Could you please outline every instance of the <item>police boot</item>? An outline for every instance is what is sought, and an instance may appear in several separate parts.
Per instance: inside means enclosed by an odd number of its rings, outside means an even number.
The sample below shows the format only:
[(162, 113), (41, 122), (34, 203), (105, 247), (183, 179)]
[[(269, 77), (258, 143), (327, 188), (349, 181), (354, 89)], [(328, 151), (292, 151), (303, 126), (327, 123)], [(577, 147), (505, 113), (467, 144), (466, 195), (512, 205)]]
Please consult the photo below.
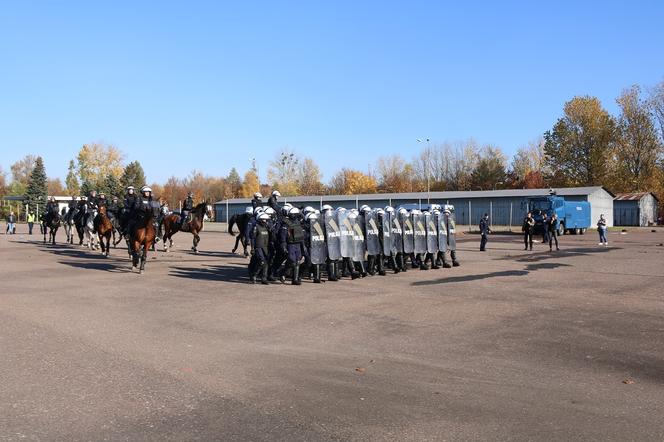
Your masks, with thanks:
[(383, 255), (378, 255), (378, 272), (380, 276), (385, 276), (386, 274), (385, 270), (384, 269), (384, 259)]
[(335, 270), (335, 266), (334, 261), (330, 260), (327, 265), (328, 280), (331, 281), (337, 281)]
[(418, 257), (419, 265), (419, 269), (422, 270), (429, 270), (429, 266), (426, 263), (426, 256), (425, 254), (424, 259), (422, 255), (419, 255)]
[(411, 266), (413, 269), (417, 269), (419, 266), (418, 261), (415, 254), (411, 252), (410, 257), (411, 262)]
[(438, 263), (437, 256), (434, 256), (432, 253), (431, 255), (431, 269), (439, 269), (440, 267)]
[(301, 285), (301, 281), (299, 277), (299, 266), (298, 264), (294, 264), (292, 268), (292, 285)]
[(314, 265), (314, 267), (313, 271), (314, 277), (313, 282), (316, 283), (321, 283), (321, 274), (320, 265)]
[(270, 284), (269, 283), (268, 280), (268, 267), (267, 263), (264, 263), (261, 269), (261, 284), (266, 285)]
[(454, 251), (451, 252), (452, 264), (455, 268), (456, 267), (460, 266), (460, 264), (456, 257), (456, 252)]
[(443, 254), (442, 257), (442, 264), (443, 268), (451, 268), (452, 266), (447, 259), (446, 254)]
[(406, 263), (405, 262), (405, 258), (402, 252), (397, 255), (397, 264), (400, 270), (400, 271), (405, 272), (407, 271)]
[(363, 278), (367, 276), (367, 272), (365, 268), (364, 263), (363, 261), (359, 261), (358, 264), (360, 269), (360, 273)]
[(367, 265), (367, 270), (369, 275), (374, 276), (375, 274), (375, 257), (374, 255), (370, 255), (368, 256)]
[(396, 257), (393, 255), (391, 255), (389, 260), (391, 264), (392, 269), (393, 269), (395, 274), (397, 274), (401, 271), (399, 266), (397, 264)]

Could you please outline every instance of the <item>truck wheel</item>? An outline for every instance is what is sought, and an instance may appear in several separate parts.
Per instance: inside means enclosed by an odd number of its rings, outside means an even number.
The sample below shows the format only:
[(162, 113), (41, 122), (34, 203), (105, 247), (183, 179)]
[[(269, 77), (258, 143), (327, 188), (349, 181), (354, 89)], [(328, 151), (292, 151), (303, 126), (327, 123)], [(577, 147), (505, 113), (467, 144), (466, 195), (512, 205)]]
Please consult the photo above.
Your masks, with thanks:
[(560, 223), (559, 226), (558, 231), (558, 235), (561, 236), (565, 235), (566, 231), (564, 223)]
[(585, 234), (586, 230), (587, 229), (583, 228), (581, 229), (580, 230), (580, 234), (583, 235)]

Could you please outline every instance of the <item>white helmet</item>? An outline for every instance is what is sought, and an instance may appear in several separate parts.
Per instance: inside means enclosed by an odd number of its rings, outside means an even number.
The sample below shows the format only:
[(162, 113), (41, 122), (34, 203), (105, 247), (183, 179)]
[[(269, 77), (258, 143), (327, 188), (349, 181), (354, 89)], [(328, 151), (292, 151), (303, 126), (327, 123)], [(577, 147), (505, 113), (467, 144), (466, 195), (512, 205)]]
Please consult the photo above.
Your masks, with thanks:
[(263, 197), (261, 193), (259, 192), (255, 192), (254, 195), (255, 198), (261, 198)]
[(245, 209), (245, 213), (252, 214), (254, 213), (254, 209), (250, 206), (247, 206)]
[(454, 211), (454, 206), (449, 204), (445, 204), (447, 205), (444, 205), (444, 212), (450, 213)]
[(322, 206), (322, 211), (333, 210), (334, 210), (332, 206), (328, 204), (326, 204)]
[(284, 209), (285, 208), (288, 208), (293, 207), (291, 203), (287, 202), (283, 204)]
[(391, 206), (387, 206), (383, 209), (387, 212), (394, 212), (394, 208)]
[(436, 210), (441, 210), (441, 205), (437, 204), (430, 204), (429, 206), (429, 210), (433, 211)]
[(314, 212), (315, 210), (314, 208), (310, 206), (306, 206), (303, 210), (303, 213), (307, 214), (308, 213)]
[(311, 212), (305, 215), (305, 220), (308, 221), (316, 220), (318, 219), (318, 215), (315, 213)]
[(270, 220), (270, 216), (269, 215), (265, 213), (261, 213), (257, 218), (259, 220), (263, 220), (267, 221)]
[(398, 212), (401, 214), (407, 214), (408, 212), (406, 208), (402, 207), (398, 209)]
[(125, 189), (128, 191), (131, 190), (135, 190), (134, 186), (129, 186)]
[(300, 214), (300, 210), (298, 208), (294, 207), (290, 209), (288, 213), (289, 216), (295, 216)]
[(336, 210), (338, 212), (344, 212), (347, 210), (343, 207), (337, 207)]
[(273, 215), (277, 212), (271, 207), (267, 207), (266, 209), (265, 207), (264, 213), (268, 214), (269, 215)]
[(362, 212), (370, 211), (371, 209), (368, 205), (364, 204), (366, 205), (362, 205), (359, 210)]
[(141, 188), (141, 193), (149, 192), (152, 193), (152, 189), (149, 186), (145, 185), (142, 187)]
[(419, 214), (423, 213), (421, 211), (417, 209), (414, 209), (410, 212), (413, 214)]
[(272, 196), (277, 197), (281, 197), (281, 193), (279, 191), (275, 190), (272, 192)]
[(253, 208), (253, 213), (256, 214), (264, 211), (263, 207), (259, 206), (257, 206), (254, 210)]

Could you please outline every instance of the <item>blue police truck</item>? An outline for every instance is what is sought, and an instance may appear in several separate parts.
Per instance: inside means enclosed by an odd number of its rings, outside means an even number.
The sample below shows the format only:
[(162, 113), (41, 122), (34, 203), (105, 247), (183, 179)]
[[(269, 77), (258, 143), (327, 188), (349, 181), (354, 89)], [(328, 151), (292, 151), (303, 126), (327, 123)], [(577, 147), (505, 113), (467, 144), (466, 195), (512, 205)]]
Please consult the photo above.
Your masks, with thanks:
[(534, 233), (541, 235), (544, 231), (543, 216), (544, 212), (550, 218), (555, 211), (558, 219), (558, 232), (560, 236), (566, 233), (583, 234), (591, 225), (591, 210), (589, 201), (566, 201), (563, 197), (552, 194), (551, 195), (534, 197), (527, 198), (527, 205), (528, 209), (532, 214), (535, 221)]

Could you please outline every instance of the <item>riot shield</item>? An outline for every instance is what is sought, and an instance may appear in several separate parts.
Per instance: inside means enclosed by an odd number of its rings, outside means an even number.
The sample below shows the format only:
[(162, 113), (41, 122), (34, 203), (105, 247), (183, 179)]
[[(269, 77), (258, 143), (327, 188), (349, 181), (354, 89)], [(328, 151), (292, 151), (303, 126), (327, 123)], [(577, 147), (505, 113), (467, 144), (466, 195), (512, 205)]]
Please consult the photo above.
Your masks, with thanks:
[(414, 229), (414, 253), (419, 254), (426, 253), (427, 249), (426, 242), (426, 234), (425, 217), (422, 213), (418, 211), (414, 211), (412, 214), (413, 225)]
[(315, 219), (310, 219), (309, 224), (309, 253), (312, 264), (325, 264), (327, 257), (327, 246), (325, 240), (325, 233), (324, 222), (319, 218)]
[(379, 215), (380, 227), (380, 231), (382, 243), (382, 248), (381, 252), (385, 255), (391, 255), (392, 242), (391, 233), (391, 212), (381, 212)]
[(436, 213), (435, 216), (438, 229), (438, 251), (445, 253), (447, 250), (448, 244), (447, 229), (445, 217), (443, 213)]
[(365, 213), (366, 235), (367, 253), (370, 255), (377, 255), (381, 253), (379, 234), (380, 231), (378, 223), (379, 223), (377, 211), (373, 210)]
[(328, 256), (330, 260), (337, 260), (341, 259), (340, 240), (340, 229), (336, 217), (336, 213), (331, 210), (326, 211), (324, 216), (325, 228), (325, 233), (327, 245)]
[(450, 214), (445, 216), (448, 235), (448, 250), (456, 250), (456, 241), (455, 222), (454, 215), (450, 213)]
[(426, 231), (426, 235), (427, 253), (437, 254), (438, 248), (437, 228), (434, 215), (430, 212), (425, 213)]
[(400, 214), (400, 218), (402, 222), (402, 232), (403, 250), (405, 254), (409, 254), (413, 253), (414, 249), (414, 228), (411, 215), (409, 212), (404, 214)]
[(349, 258), (353, 256), (353, 233), (354, 235), (352, 224), (354, 222), (349, 211), (343, 210), (338, 210), (336, 214), (340, 231), (340, 250), (342, 258)]
[(391, 223), (392, 227), (391, 231), (392, 235), (392, 254), (403, 253), (403, 232), (401, 224), (400, 217), (397, 213), (392, 213), (391, 218)]
[(353, 253), (352, 260), (356, 262), (360, 262), (364, 261), (365, 255), (365, 238), (362, 226), (361, 216), (352, 212), (350, 218), (353, 229)]

